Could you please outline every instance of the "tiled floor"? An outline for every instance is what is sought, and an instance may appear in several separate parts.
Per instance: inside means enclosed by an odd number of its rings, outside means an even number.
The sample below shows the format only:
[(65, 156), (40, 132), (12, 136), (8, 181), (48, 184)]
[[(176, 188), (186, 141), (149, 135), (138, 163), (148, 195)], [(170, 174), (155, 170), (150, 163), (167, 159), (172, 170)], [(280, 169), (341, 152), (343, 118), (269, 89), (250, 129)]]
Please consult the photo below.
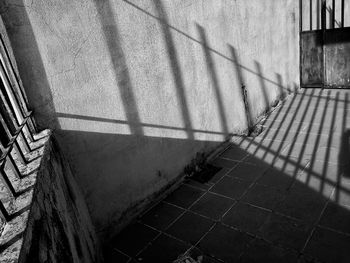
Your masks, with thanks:
[(339, 90), (304, 90), (290, 98), (265, 120), (263, 133), (254, 138), (237, 138), (232, 146), (214, 160), (211, 164), (223, 168), (206, 183), (188, 180), (169, 196), (146, 213), (114, 239), (106, 256), (108, 262), (172, 262), (185, 253), (195, 259), (202, 255), (202, 262), (350, 262), (350, 167), (349, 162), (350, 112), (348, 92)]

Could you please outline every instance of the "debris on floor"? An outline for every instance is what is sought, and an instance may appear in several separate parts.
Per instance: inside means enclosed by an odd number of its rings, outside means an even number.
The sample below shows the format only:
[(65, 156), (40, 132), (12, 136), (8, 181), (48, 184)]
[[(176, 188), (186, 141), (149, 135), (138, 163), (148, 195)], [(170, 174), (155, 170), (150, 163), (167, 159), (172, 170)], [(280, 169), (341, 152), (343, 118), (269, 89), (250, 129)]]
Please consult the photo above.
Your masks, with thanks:
[(175, 263), (202, 263), (203, 261), (203, 256), (198, 256), (197, 260), (193, 259), (192, 257), (186, 254), (182, 255), (176, 260), (172, 262)]

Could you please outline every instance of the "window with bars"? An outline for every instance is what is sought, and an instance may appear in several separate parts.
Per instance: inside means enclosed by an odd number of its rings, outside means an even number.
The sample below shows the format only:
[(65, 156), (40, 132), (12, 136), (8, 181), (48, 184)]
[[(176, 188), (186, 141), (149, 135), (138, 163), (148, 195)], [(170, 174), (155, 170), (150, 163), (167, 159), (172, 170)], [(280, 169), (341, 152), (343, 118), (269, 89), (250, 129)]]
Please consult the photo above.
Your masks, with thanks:
[(2, 253), (7, 247), (20, 238), (25, 228), (33, 193), (33, 189), (36, 180), (36, 176), (44, 150), (44, 146), (49, 134), (47, 130), (38, 133), (35, 123), (32, 116), (32, 111), (29, 110), (27, 98), (20, 79), (15, 69), (15, 65), (10, 55), (10, 49), (6, 44), (4, 36), (0, 34), (0, 155), (0, 231), (0, 253)]

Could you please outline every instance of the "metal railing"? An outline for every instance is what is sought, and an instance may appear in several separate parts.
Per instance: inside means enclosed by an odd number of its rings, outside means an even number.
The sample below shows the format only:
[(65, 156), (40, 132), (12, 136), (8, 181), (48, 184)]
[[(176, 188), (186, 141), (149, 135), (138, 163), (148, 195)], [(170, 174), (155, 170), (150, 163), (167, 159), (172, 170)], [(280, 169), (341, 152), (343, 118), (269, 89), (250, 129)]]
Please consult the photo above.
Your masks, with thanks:
[[(32, 191), (35, 181), (35, 172), (39, 166), (41, 157), (43, 153), (43, 147), (48, 133), (46, 132), (39, 134), (37, 132), (35, 123), (32, 117), (32, 111), (29, 110), (27, 98), (20, 79), (17, 74), (8, 48), (5, 43), (4, 36), (0, 34), (0, 174), (0, 236), (3, 234), (6, 224), (28, 210), (30, 205), (31, 197), (29, 197), (30, 201), (26, 202), (23, 201), (23, 195), (29, 196), (28, 192)], [(10, 235), (10, 239), (1, 239), (0, 246), (0, 252), (7, 247), (15, 235)]]
[[(336, 22), (339, 29), (345, 27), (345, 0), (340, 0), (336, 2), (336, 0), (332, 0), (331, 4), (327, 5), (327, 0), (299, 0), (300, 32), (307, 31), (332, 29), (336, 28)], [(309, 13), (309, 29), (303, 29), (304, 9), (308, 8)], [(340, 8), (340, 17), (339, 23), (336, 19), (337, 9)], [(327, 29), (327, 12), (329, 18), (330, 24)], [(315, 28), (313, 22), (316, 20), (316, 24)], [(305, 14), (307, 16), (307, 10)], [(321, 21), (321, 23), (318, 22)]]

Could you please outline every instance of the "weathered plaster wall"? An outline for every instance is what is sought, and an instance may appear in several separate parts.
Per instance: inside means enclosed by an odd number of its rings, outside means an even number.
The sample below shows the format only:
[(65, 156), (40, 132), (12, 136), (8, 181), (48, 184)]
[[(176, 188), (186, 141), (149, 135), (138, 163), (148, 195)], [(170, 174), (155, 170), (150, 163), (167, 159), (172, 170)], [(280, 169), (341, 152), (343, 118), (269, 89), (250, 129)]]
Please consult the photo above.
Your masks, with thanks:
[(97, 242), (96, 234), (92, 225), (87, 206), (78, 186), (75, 181), (70, 168), (59, 148), (56, 141), (51, 139), (46, 146), (45, 153), (39, 169), (38, 175), (30, 211), (28, 225), (24, 235), (22, 248), (18, 262), (34, 263), (46, 262), (59, 263), (63, 262), (68, 263), (93, 263), (102, 262), (99, 246)]
[(70, 161), (85, 196), (95, 224), (100, 231), (117, 224), (123, 213), (163, 187), (176, 178), (197, 152), (206, 152), (214, 148), (231, 133), (240, 133), (248, 128), (241, 92), (242, 83), (247, 88), (252, 119), (255, 119), (280, 97), (283, 89), (294, 88), (299, 79), (298, 0), (129, 0), (3, 0), (0, 4), (0, 11), (6, 25), (30, 102), (35, 111), (37, 122), (42, 126), (56, 128), (56, 135)]

